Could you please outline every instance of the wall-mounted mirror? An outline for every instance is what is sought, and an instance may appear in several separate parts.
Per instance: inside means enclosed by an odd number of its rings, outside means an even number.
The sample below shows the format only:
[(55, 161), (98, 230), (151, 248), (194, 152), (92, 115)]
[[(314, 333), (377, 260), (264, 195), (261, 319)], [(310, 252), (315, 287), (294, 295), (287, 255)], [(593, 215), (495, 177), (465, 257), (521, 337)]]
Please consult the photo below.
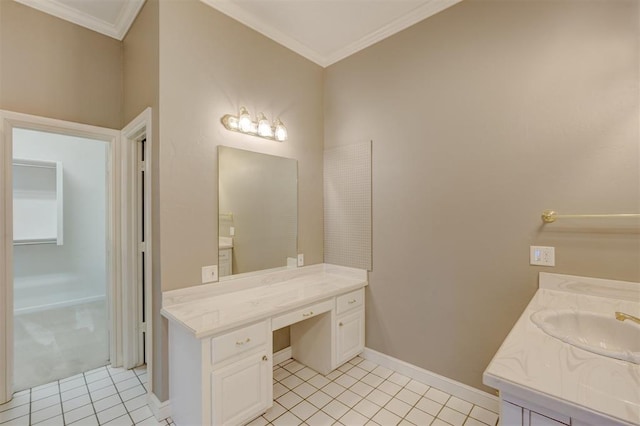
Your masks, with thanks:
[(218, 146), (219, 244), (219, 277), (228, 275), (286, 266), (288, 258), (295, 259), (297, 254), (297, 160), (227, 147)]

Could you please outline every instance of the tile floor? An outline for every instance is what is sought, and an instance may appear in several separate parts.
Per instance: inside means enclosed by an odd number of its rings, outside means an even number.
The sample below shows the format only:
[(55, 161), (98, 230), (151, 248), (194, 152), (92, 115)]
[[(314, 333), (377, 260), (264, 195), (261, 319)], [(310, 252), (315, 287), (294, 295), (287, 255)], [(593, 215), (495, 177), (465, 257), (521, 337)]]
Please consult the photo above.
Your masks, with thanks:
[[(384, 426), (391, 425), (412, 426), (497, 426), (498, 414), (392, 371), (358, 356), (324, 377), (294, 360), (288, 360), (274, 367), (274, 406), (268, 411), (246, 426), (318, 426), (322, 425), (341, 426)], [(120, 368), (102, 367), (91, 371), (17, 393), (9, 403), (0, 406), (0, 426), (40, 424), (44, 426), (67, 425), (134, 425), (175, 426), (171, 419), (156, 421), (146, 403), (146, 367), (126, 371)]]
[(390, 425), (415, 426), (496, 426), (498, 421), (498, 414), (486, 409), (409, 378), (358, 356), (326, 376), (321, 375), (294, 360), (288, 360), (274, 367), (274, 405), (267, 413), (248, 424), (248, 426), (332, 425), (339, 426), (385, 426)]
[(114, 425), (121, 426), (140, 425), (167, 426), (173, 424), (170, 418), (159, 422), (154, 418), (147, 404), (146, 386), (147, 380), (146, 366), (130, 370), (119, 368), (101, 367), (96, 369), (64, 379), (15, 393), (11, 401), (0, 406), (0, 425), (5, 426), (39, 425), (46, 426), (71, 425), (78, 426), (103, 425)]

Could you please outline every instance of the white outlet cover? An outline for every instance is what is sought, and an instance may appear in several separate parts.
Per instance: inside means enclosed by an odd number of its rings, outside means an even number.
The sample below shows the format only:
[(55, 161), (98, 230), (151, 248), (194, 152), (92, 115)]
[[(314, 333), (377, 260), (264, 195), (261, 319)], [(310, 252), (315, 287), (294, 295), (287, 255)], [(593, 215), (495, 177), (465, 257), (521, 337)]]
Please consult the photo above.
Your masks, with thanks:
[(203, 284), (213, 282), (217, 282), (218, 280), (218, 265), (211, 265), (209, 266), (203, 266), (202, 269), (202, 282)]
[(297, 257), (297, 266), (300, 267), (304, 266), (304, 254), (298, 254)]

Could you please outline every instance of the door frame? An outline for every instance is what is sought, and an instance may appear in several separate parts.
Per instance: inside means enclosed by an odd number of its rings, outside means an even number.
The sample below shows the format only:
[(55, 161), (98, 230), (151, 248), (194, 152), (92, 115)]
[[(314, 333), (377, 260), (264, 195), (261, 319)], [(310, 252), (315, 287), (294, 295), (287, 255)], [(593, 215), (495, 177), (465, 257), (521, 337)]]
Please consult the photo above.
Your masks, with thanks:
[[(131, 368), (141, 364), (146, 354), (148, 390), (152, 389), (152, 230), (152, 109), (148, 107), (127, 125), (121, 132), (122, 147), (121, 158), (123, 182), (121, 211), (122, 215), (122, 280), (125, 284), (123, 295), (123, 328), (124, 332), (123, 363), (124, 368)], [(140, 193), (138, 191), (137, 176), (142, 167), (145, 172), (144, 189), (144, 227), (143, 231), (145, 238), (144, 259), (145, 263), (144, 288), (144, 300), (141, 300), (137, 286), (128, 284), (137, 284), (139, 271), (137, 259), (140, 250), (138, 237), (140, 230), (138, 226)], [(145, 162), (142, 166), (138, 160), (138, 144), (143, 137), (145, 141)], [(144, 325), (145, 337), (144, 342), (140, 342), (140, 315), (144, 303), (146, 315)], [(144, 354), (140, 348), (144, 344)]]
[(107, 225), (107, 266), (110, 322), (109, 326), (110, 362), (115, 366), (121, 365), (123, 349), (122, 324), (121, 228), (121, 186), (123, 182), (121, 175), (120, 131), (106, 128), (13, 112), (0, 109), (0, 187), (5, 195), (0, 200), (0, 225), (3, 229), (0, 233), (0, 270), (5, 272), (0, 274), (0, 320), (3, 324), (0, 330), (0, 403), (10, 400), (13, 392), (13, 350), (14, 346), (13, 325), (13, 196), (12, 176), (13, 128), (20, 128), (43, 131), (100, 140), (108, 143), (108, 178), (109, 186), (108, 199), (109, 219)]

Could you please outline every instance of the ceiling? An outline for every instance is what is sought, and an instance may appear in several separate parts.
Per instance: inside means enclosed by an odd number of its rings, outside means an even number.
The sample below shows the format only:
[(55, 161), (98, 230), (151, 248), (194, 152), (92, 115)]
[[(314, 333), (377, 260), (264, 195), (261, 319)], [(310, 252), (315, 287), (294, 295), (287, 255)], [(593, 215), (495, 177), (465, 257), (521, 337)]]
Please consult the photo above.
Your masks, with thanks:
[[(332, 64), (463, 0), (201, 0), (208, 5), (233, 18), (314, 62), (324, 67)], [(15, 0), (21, 3), (122, 41), (145, 0)]]
[(123, 39), (138, 13), (144, 3), (144, 0), (16, 0), (16, 1), (49, 14), (95, 31), (119, 40)]

